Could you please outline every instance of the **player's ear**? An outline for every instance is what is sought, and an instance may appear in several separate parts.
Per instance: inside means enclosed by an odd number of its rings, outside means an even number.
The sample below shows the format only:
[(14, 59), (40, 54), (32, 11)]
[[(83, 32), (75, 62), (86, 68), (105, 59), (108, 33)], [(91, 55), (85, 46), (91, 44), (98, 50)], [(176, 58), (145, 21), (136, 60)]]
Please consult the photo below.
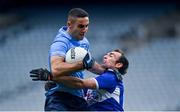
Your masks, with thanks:
[(72, 29), (74, 26), (74, 21), (70, 20), (67, 22), (67, 24), (68, 28)]
[(116, 69), (117, 67), (118, 69), (122, 67), (124, 65), (121, 63), (116, 63), (115, 65)]
[(76, 19), (72, 17), (68, 17), (67, 26), (70, 28), (72, 28), (74, 23), (75, 23), (75, 21)]
[(70, 27), (71, 27), (71, 21), (68, 20), (67, 22), (67, 26)]

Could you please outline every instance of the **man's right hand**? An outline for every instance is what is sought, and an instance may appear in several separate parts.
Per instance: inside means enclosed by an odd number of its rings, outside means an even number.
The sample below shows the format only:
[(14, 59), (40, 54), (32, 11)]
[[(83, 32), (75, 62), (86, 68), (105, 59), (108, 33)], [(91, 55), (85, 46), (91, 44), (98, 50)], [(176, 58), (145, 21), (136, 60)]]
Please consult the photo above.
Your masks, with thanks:
[(40, 68), (38, 69), (34, 69), (29, 72), (34, 75), (30, 75), (30, 77), (31, 77), (33, 81), (45, 81), (52, 80), (52, 74), (46, 69)]

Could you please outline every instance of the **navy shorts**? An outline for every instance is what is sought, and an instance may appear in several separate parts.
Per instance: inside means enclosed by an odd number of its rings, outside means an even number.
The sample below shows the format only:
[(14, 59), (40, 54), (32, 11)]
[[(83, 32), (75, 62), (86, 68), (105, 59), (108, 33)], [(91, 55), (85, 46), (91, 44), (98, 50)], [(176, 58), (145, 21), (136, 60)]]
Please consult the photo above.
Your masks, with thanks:
[(77, 96), (75, 96), (69, 93), (65, 92), (57, 92), (53, 93), (53, 94), (46, 97), (45, 105), (44, 110), (47, 111), (83, 111), (88, 110), (87, 105), (87, 104), (86, 100)]

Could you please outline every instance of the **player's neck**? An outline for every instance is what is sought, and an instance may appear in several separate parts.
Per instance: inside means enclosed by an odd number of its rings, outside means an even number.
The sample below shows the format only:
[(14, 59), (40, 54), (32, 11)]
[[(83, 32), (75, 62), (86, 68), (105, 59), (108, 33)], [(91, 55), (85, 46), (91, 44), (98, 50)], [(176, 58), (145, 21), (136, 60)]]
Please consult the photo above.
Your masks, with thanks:
[(69, 35), (72, 35), (72, 33), (68, 27), (66, 31)]

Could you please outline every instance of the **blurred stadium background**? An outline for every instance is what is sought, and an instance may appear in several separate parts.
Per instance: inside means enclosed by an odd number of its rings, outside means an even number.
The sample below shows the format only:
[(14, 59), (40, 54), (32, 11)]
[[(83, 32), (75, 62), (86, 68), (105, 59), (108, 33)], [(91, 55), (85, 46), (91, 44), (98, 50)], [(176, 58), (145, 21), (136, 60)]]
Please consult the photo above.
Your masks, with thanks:
[[(34, 68), (44, 67), (48, 68), (48, 54), (49, 46), (53, 40), (59, 28), (66, 24), (67, 13), (71, 8), (80, 7), (88, 11), (90, 15), (90, 24), (87, 36), (91, 44), (91, 51), (93, 55), (98, 62), (101, 62), (101, 58), (106, 52), (116, 48), (119, 48), (125, 51), (130, 63), (128, 73), (124, 78), (125, 90), (124, 109), (128, 111), (166, 111), (164, 110), (175, 111), (180, 110), (180, 58), (180, 13), (179, 4), (174, 2), (160, 1), (136, 2), (111, 0), (107, 2), (91, 0), (87, 0), (85, 4), (84, 2), (79, 0), (65, 1), (51, 0), (0, 0), (0, 78), (0, 111), (31, 111), (29, 110), (39, 111), (43, 111), (45, 97), (43, 88), (44, 82), (32, 82), (29, 76), (29, 71)], [(94, 75), (86, 71), (88, 77)]]

